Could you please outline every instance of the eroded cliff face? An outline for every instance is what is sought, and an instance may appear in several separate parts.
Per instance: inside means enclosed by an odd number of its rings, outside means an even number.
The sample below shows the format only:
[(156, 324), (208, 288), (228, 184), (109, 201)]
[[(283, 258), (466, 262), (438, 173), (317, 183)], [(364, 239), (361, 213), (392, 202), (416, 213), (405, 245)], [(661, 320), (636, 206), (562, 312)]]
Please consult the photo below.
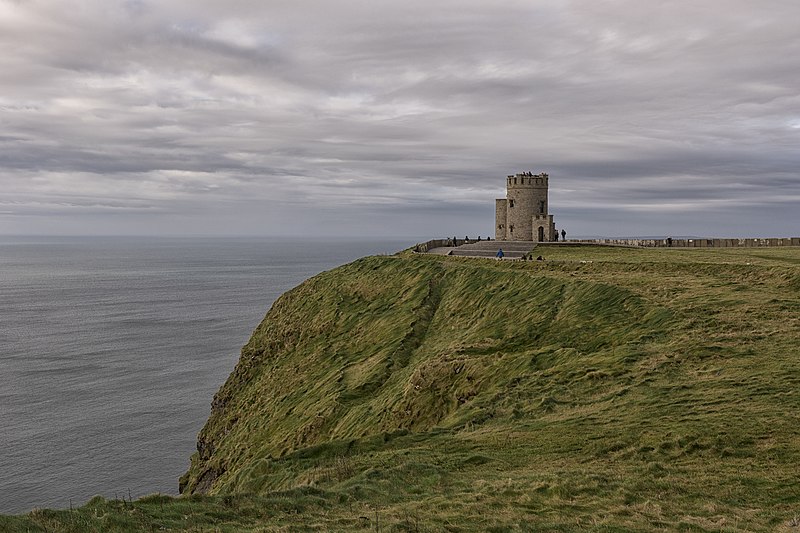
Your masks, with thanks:
[[(291, 469), (291, 459), (327, 446), (334, 455), (370, 448), (372, 440), (387, 441), (397, 436), (481, 425), (489, 420), (519, 416), (506, 392), (531, 376), (531, 360), (545, 368), (571, 358), (579, 367), (581, 358), (635, 342), (643, 336), (662, 335), (671, 313), (623, 287), (575, 278), (575, 264), (542, 266), (404, 255), (366, 258), (315, 277), (280, 297), (244, 347), (235, 370), (213, 399), (211, 416), (199, 435), (190, 470), (180, 479), (182, 493), (254, 492), (284, 489), (309, 480), (308, 473)], [(541, 400), (549, 384), (531, 382), (528, 394)]]

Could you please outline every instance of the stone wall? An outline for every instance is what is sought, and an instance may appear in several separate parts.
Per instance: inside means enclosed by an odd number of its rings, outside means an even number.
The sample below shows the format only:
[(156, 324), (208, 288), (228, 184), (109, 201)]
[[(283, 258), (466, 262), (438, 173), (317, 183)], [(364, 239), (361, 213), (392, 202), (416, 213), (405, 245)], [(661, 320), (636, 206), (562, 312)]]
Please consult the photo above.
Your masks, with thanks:
[(449, 238), (443, 239), (433, 239), (422, 243), (418, 243), (411, 248), (412, 251), (420, 253), (426, 253), (435, 248), (461, 246), (467, 244), (471, 244), (484, 241), (488, 241), (490, 239), (479, 239), (467, 238), (468, 239), (455, 238), (457, 239)]
[(724, 239), (718, 238), (678, 239), (602, 239), (568, 240), (568, 242), (591, 244), (600, 244), (626, 246), (657, 247), (689, 248), (699, 247), (703, 248), (712, 247), (751, 247), (800, 246), (800, 237), (793, 238), (744, 238)]
[(507, 199), (496, 199), (496, 212), (495, 235), (495, 239), (500, 240), (505, 240), (507, 228), (506, 229), (507, 215)]
[[(765, 247), (800, 246), (800, 237), (792, 238), (748, 238), (726, 239), (673, 239), (671, 247), (676, 248), (699, 247), (707, 248), (712, 247)], [(656, 247), (663, 248), (670, 247), (666, 239), (569, 239), (565, 242), (556, 244), (560, 246), (597, 244), (611, 246), (649, 247)], [(435, 248), (459, 246), (483, 241), (478, 239), (459, 239), (447, 238), (445, 239), (434, 239), (415, 245), (412, 250), (419, 253), (425, 253)]]

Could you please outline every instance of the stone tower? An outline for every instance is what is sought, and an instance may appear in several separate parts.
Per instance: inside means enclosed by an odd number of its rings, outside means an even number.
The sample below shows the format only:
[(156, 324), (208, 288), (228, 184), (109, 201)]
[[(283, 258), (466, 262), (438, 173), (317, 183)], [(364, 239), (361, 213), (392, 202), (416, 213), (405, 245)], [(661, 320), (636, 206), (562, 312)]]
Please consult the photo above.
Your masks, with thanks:
[(507, 176), (507, 199), (496, 199), (496, 223), (495, 236), (497, 240), (549, 242), (555, 239), (555, 226), (553, 220), (553, 216), (548, 214), (548, 173), (535, 174), (524, 172)]

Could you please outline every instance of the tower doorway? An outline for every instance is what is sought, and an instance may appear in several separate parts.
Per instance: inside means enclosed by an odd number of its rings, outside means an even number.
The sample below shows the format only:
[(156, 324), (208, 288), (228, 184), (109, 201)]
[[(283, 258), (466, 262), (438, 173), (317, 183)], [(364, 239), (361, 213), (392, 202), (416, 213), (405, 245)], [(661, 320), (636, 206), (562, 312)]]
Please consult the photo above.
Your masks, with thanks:
[(538, 242), (544, 242), (544, 227), (540, 226), (538, 228)]

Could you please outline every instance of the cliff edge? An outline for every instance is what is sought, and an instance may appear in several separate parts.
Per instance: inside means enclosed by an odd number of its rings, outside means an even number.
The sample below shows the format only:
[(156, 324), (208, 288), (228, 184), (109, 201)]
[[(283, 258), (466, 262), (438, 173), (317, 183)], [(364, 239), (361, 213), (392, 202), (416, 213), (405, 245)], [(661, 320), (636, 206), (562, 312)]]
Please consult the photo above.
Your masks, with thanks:
[(796, 431), (800, 284), (798, 250), (639, 250), (590, 248), (549, 250), (543, 263), (502, 262), (404, 254), (366, 258), (314, 277), (280, 297), (252, 335), (234, 371), (213, 399), (211, 416), (201, 432), (189, 471), (180, 480), (185, 494), (265, 494), (302, 489), (320, 490), (340, 502), (434, 516), (435, 526), (502, 508), (512, 522), (574, 512), (597, 516), (599, 501), (605, 523), (645, 528), (689, 514), (707, 525), (722, 516), (744, 514), (743, 503), (765, 524), (790, 511), (799, 497), (786, 481), (800, 457)]

